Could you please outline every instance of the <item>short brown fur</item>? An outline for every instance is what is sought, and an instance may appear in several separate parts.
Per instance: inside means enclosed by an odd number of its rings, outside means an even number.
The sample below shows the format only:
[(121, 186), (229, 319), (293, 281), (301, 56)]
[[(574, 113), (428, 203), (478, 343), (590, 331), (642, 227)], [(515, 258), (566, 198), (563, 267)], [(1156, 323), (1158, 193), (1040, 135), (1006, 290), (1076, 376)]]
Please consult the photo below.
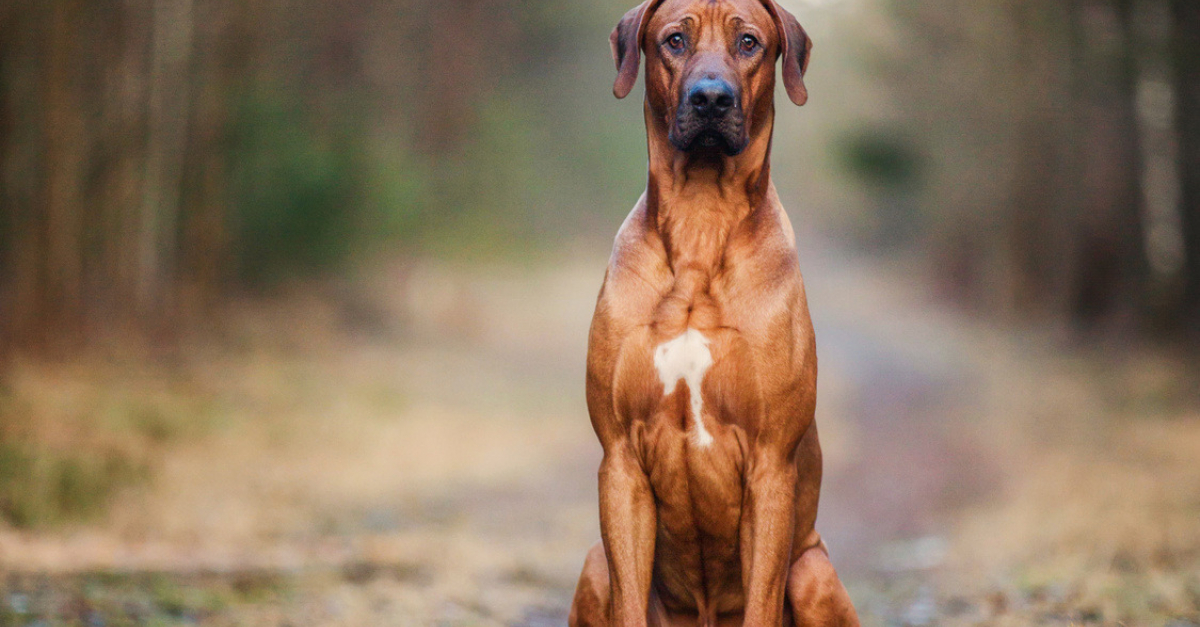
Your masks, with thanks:
[[(782, 55), (785, 87), (796, 105), (807, 101), (803, 78), (812, 44), (796, 20), (772, 0), (648, 0), (625, 15), (611, 37), (618, 74), (613, 93), (623, 98), (636, 80), (641, 51), (646, 56), (645, 122), (648, 136), (649, 172), (647, 189), (619, 230), (593, 319), (587, 366), (587, 400), (592, 423), (605, 453), (599, 472), (602, 540), (588, 554), (570, 613), (571, 627), (698, 626), (856, 626), (859, 619), (814, 527), (821, 480), (821, 453), (814, 418), (817, 367), (814, 338), (791, 225), (771, 183), (769, 162), (774, 112), (775, 60)], [(670, 140), (687, 78), (699, 72), (736, 83), (743, 147), (737, 154), (680, 150)], [(699, 391), (681, 385), (666, 396), (653, 362), (654, 349), (690, 328), (707, 337), (713, 360)], [(702, 393), (713, 444), (701, 447), (688, 437), (688, 394)], [(687, 33), (687, 54), (673, 52), (662, 43), (675, 31)], [(748, 33), (762, 43), (753, 53), (738, 53), (736, 45)]]

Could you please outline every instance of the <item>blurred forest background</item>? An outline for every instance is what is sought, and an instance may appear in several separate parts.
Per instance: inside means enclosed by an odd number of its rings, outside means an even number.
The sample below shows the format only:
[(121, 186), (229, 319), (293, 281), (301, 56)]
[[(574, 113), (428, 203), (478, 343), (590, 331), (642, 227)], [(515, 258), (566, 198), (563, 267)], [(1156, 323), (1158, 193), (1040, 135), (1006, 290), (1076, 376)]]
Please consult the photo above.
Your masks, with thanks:
[[(164, 332), (185, 323), (229, 291), (306, 273), (325, 272), (380, 248), (497, 255), (607, 233), (612, 214), (627, 203), (640, 160), (629, 149), (636, 125), (596, 100), (603, 54), (596, 35), (612, 12), (608, 2), (566, 9), (551, 0), (508, 4), (499, 0), (360, 2), (334, 7), (278, 2), (8, 2), (3, 10), (3, 267), (5, 347), (76, 346), (120, 328)], [(810, 138), (841, 150), (841, 166), (877, 193), (870, 215), (815, 217), (889, 247), (917, 249), (938, 259), (959, 298), (1024, 315), (1049, 315), (1085, 325), (1108, 324), (1120, 336), (1195, 331), (1200, 304), (1200, 120), (1200, 9), (1183, 0), (996, 1), (965, 8), (954, 3), (877, 4), (878, 38), (857, 37), (864, 52), (855, 71), (890, 98), (884, 109)]]
[[(0, 7), (0, 575), (10, 572), (0, 619), (127, 612), (121, 594), (189, 621), (224, 616), (226, 606), (278, 605), (283, 616), (340, 613), (301, 604), (327, 583), (294, 582), (295, 564), (339, 563), (339, 585), (391, 581), (414, 624), (556, 624), (594, 523), (594, 447), (582, 407), (582, 362), (587, 321), (611, 237), (644, 184), (645, 152), (638, 91), (624, 103), (612, 99), (607, 33), (633, 0), (390, 0), (326, 2), (193, 0), (10, 0)], [(1164, 545), (1128, 547), (1093, 521), (1063, 525), (1080, 539), (1062, 558), (1077, 571), (1011, 575), (1039, 559), (1019, 557), (1029, 538), (1013, 539), (1003, 559), (944, 549), (969, 536), (962, 512), (997, 521), (964, 494), (1027, 494), (982, 471), (964, 459), (996, 458), (996, 477), (1036, 467), (1057, 478), (1038, 483), (1027, 508), (1060, 502), (1063, 493), (1039, 491), (1095, 469), (1092, 451), (1040, 465), (1031, 449), (934, 434), (957, 422), (1000, 424), (1008, 435), (1053, 414), (1067, 442), (1109, 446), (1094, 431), (1140, 439), (1146, 413), (1166, 420), (1156, 453), (1130, 452), (1130, 463), (1164, 500), (1146, 504), (1109, 491), (1096, 502), (1139, 503), (1162, 522), (1200, 516), (1190, 464), (1198, 451), (1196, 357), (1200, 347), (1200, 4), (1190, 0), (785, 0), (815, 38), (808, 107), (779, 103), (774, 176), (797, 229), (821, 344), (832, 469), (831, 547), (846, 546), (853, 589), (877, 620), (928, 625), (938, 611), (963, 620), (1037, 610), (1068, 620), (1160, 624), (1162, 615), (1200, 621), (1200, 543), (1194, 523), (1173, 523)], [(522, 492), (576, 513), (549, 558), (489, 557), (505, 575), (468, 585), (443, 572), (448, 554), (419, 552), (432, 543), (478, 556), (481, 518), (540, 528), (513, 512), (530, 508)], [(944, 554), (985, 561), (1028, 588), (950, 598), (926, 583)], [(1167, 573), (1169, 591), (1113, 593), (1116, 583), (1066, 585), (1100, 562), (1104, 573)], [(528, 603), (514, 609), (487, 599), (517, 586)], [(522, 478), (548, 469), (568, 483), (532, 488)], [(460, 433), (487, 433), (515, 446), (504, 454)], [(98, 584), (81, 574), (114, 569), (131, 577)], [(501, 399), (497, 408), (465, 401), (477, 391)], [(952, 513), (897, 515), (888, 505)], [(882, 444), (895, 429), (919, 435)], [(343, 444), (342, 456), (324, 451), (331, 438)], [(530, 443), (562, 449), (552, 460)], [(1081, 505), (1080, 518), (1111, 514)], [(897, 472), (914, 484), (887, 484)]]

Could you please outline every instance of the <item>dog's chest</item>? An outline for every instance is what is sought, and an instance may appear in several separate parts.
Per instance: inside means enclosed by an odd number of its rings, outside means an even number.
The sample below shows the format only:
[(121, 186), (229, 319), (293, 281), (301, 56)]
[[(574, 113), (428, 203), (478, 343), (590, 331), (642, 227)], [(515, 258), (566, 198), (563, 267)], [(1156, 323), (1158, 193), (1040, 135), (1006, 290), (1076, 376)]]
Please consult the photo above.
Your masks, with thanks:
[[(631, 385), (620, 393), (642, 394), (644, 411), (636, 417), (635, 438), (657, 502), (658, 521), (656, 570), (665, 592), (687, 596), (685, 591), (702, 587), (718, 607), (733, 609), (741, 602), (740, 558), (738, 551), (748, 433), (758, 416), (760, 392), (755, 373), (755, 361), (749, 343), (722, 315), (722, 306), (708, 295), (683, 307), (670, 320), (661, 318), (651, 327), (639, 361), (650, 367), (637, 368), (641, 385)], [(688, 579), (704, 572), (704, 583)]]
[[(706, 424), (704, 402), (703, 383), (713, 363), (709, 337), (693, 327), (687, 327), (678, 337), (660, 343), (655, 347), (653, 363), (663, 388), (663, 396), (669, 397), (683, 386), (681, 393), (687, 396), (686, 410), (678, 417), (690, 423), (686, 427), (695, 446), (705, 448), (712, 445), (713, 435)], [(708, 421), (713, 421), (710, 407)]]
[[(684, 600), (700, 588), (719, 611), (734, 611), (742, 601), (739, 543), (747, 465), (766, 417), (765, 400), (791, 388), (795, 317), (803, 309), (794, 307), (799, 279), (793, 259), (783, 259), (777, 239), (746, 241), (722, 238), (710, 243), (720, 254), (691, 241), (683, 248), (680, 237), (671, 241), (675, 257), (670, 257), (649, 238), (651, 245), (619, 246), (604, 288), (593, 329), (591, 372), (594, 384), (612, 383), (591, 389), (596, 398), (612, 398), (617, 421), (626, 432), (651, 485), (657, 512), (655, 576), (661, 595)], [(647, 240), (630, 236), (626, 241), (642, 243)]]
[(717, 439), (734, 435), (732, 428), (753, 428), (758, 401), (762, 396), (757, 375), (759, 358), (738, 314), (747, 310), (746, 303), (731, 303), (721, 282), (709, 276), (676, 276), (670, 288), (659, 291), (660, 296), (644, 310), (644, 317), (636, 326), (641, 330), (628, 339), (624, 346), (625, 358), (616, 381), (616, 396), (631, 402), (626, 415), (635, 422), (645, 422), (686, 435), (684, 444), (695, 449), (709, 449)]

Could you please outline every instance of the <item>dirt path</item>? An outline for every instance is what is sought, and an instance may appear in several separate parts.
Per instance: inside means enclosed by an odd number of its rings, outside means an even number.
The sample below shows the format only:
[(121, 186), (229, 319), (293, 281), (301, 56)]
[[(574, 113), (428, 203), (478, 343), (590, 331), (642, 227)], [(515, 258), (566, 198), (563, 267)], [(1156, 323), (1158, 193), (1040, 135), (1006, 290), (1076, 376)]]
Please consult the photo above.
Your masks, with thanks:
[[(372, 273), (369, 282), (331, 298), (300, 294), (283, 310), (240, 309), (231, 325), (250, 339), (237, 351), (198, 348), (197, 362), (183, 365), (188, 389), (215, 402), (216, 427), (165, 444), (153, 483), (124, 495), (106, 519), (90, 526), (31, 534), (0, 530), (0, 563), (8, 571), (0, 624), (72, 624), (561, 625), (584, 551), (598, 537), (594, 473), (600, 456), (584, 412), (582, 386), (586, 331), (604, 258), (595, 257), (544, 270), (457, 268), (418, 263)], [(910, 268), (889, 267), (810, 240), (801, 254), (818, 334), (821, 369), (818, 417), (826, 450), (826, 481), (818, 524), (868, 624), (1200, 624), (1200, 464), (1200, 413), (1178, 398), (1179, 370), (1170, 361), (1139, 359), (1135, 385), (1108, 380), (1114, 370), (972, 322), (937, 303)], [(49, 385), (46, 373), (32, 369), (16, 379), (17, 393), (33, 394)], [(96, 375), (84, 369), (74, 381), (85, 389)]]

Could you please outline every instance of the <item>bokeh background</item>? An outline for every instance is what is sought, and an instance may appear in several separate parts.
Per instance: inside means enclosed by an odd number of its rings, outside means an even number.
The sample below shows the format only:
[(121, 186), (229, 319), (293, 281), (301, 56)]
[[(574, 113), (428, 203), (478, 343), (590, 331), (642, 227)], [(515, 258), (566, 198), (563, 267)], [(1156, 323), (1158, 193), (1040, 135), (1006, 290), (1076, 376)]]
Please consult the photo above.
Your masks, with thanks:
[[(640, 87), (625, 101), (612, 99), (608, 33), (632, 0), (341, 0), (8, 0), (0, 5), (0, 625), (562, 625), (583, 555), (598, 536), (594, 474), (600, 457), (582, 400), (586, 332), (612, 236), (646, 182)], [(818, 410), (827, 459), (819, 527), (868, 625), (1200, 625), (1200, 5), (1192, 0), (783, 0), (815, 39), (807, 106), (798, 110), (779, 95), (773, 174), (797, 233), (822, 362)]]

